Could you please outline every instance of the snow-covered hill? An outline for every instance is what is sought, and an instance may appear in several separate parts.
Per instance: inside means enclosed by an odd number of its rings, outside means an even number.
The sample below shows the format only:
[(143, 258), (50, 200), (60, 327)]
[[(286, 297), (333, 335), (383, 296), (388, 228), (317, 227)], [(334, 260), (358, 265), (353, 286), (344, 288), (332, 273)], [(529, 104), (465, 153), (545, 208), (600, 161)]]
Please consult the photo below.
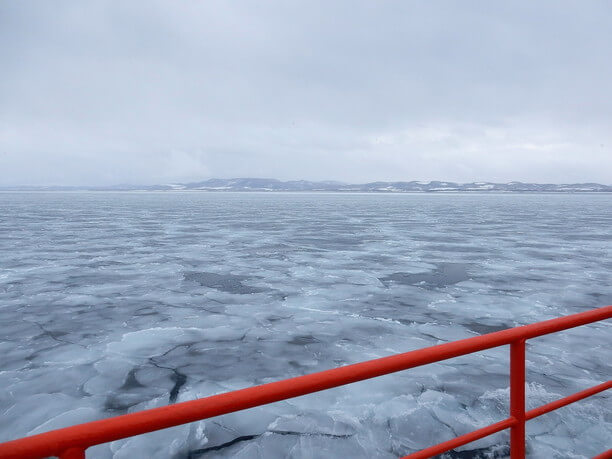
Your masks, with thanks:
[(21, 191), (76, 191), (80, 190), (95, 191), (176, 191), (190, 190), (213, 191), (317, 191), (340, 192), (612, 192), (612, 185), (606, 185), (595, 183), (557, 184), (542, 184), (517, 182), (501, 183), (483, 182), (461, 183), (441, 181), (433, 181), (427, 182), (419, 181), (373, 182), (362, 184), (350, 184), (334, 181), (281, 181), (276, 179), (256, 178), (246, 178), (220, 179), (214, 178), (199, 182), (150, 185), (87, 186), (75, 187), (56, 186), (20, 187), (5, 187), (0, 190)]

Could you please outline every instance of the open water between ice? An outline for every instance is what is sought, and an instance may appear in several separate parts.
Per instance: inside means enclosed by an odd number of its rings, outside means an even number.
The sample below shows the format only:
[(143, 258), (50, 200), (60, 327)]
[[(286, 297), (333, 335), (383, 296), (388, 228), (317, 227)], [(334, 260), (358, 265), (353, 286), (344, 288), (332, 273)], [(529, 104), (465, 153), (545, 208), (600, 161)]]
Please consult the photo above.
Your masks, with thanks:
[[(0, 193), (0, 442), (77, 423), (173, 403), (406, 351), (612, 304), (612, 196), (608, 194), (512, 194), (381, 194), (169, 193)], [(508, 349), (504, 347), (234, 414), (103, 445), (87, 450), (91, 458), (316, 458), (325, 457), (394, 458), (508, 417)], [(527, 342), (528, 407), (534, 407), (610, 379), (611, 323), (598, 323)], [(588, 458), (612, 446), (612, 396), (604, 393), (528, 422), (528, 453), (533, 458)], [(452, 458), (506, 457), (509, 433), (502, 432), (449, 453)]]

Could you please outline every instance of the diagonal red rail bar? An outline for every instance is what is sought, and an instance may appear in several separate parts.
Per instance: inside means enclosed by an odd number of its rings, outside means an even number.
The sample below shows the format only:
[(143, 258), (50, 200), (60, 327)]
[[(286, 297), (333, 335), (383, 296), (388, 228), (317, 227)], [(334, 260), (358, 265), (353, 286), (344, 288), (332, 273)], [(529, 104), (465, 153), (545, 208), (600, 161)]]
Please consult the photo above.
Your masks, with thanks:
[(316, 392), (479, 351), (505, 345), (607, 319), (612, 318), (612, 305), (576, 314), (448, 343), (293, 378), (176, 404), (82, 424), (15, 440), (0, 444), (0, 458), (12, 459), (40, 458), (50, 456), (61, 456), (65, 458), (84, 458), (84, 450), (91, 446), (179, 425)]
[(612, 459), (612, 449), (598, 455), (591, 459)]
[(479, 439), (493, 434), (511, 427), (514, 427), (518, 422), (515, 418), (511, 417), (496, 423), (460, 436), (442, 443), (427, 448), (403, 457), (400, 459), (426, 459)]
[(576, 393), (561, 399), (554, 401), (531, 410), (526, 413), (526, 420), (529, 420), (570, 404), (596, 394), (612, 388), (612, 380), (609, 381), (585, 390)]

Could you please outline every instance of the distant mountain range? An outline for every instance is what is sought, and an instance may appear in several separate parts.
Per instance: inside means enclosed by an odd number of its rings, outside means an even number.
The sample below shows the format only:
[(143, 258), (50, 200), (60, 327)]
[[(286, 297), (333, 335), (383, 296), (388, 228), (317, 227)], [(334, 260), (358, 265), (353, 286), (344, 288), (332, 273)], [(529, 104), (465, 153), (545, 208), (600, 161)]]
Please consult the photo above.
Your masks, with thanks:
[(293, 191), (362, 192), (394, 193), (411, 192), (588, 192), (612, 192), (612, 185), (604, 185), (596, 183), (556, 184), (543, 184), (518, 182), (500, 183), (483, 182), (461, 183), (438, 181), (419, 181), (373, 182), (362, 184), (349, 184), (333, 181), (281, 181), (276, 179), (254, 178), (237, 178), (233, 179), (211, 179), (199, 182), (156, 185), (146, 186), (128, 185), (106, 186), (81, 186), (77, 187), (57, 186), (39, 186), (1, 187), (0, 190), (9, 191), (218, 191), (238, 191), (242, 192), (257, 191)]

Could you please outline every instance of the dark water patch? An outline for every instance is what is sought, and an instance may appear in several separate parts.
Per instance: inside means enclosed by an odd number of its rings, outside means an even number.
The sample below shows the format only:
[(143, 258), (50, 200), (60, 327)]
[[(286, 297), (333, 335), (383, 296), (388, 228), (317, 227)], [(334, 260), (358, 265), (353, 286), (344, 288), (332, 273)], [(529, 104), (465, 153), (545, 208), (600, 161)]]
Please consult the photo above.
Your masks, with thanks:
[(271, 322), (272, 323), (277, 322), (283, 320), (289, 319), (293, 316), (286, 316), (276, 315), (274, 314), (267, 317), (267, 321)]
[[(100, 268), (109, 267), (125, 266), (128, 264), (126, 263), (120, 262), (112, 260), (99, 260), (101, 261), (97, 261), (86, 264), (85, 266), (89, 268), (96, 269)], [(78, 257), (80, 258), (91, 259), (91, 256), (87, 255)]]
[(304, 437), (313, 436), (323, 437), (338, 438), (349, 438), (353, 436), (353, 434), (338, 434), (319, 432), (300, 432), (296, 431), (276, 430), (272, 430), (273, 433), (277, 435), (301, 436), (306, 436)]
[(320, 343), (321, 341), (311, 335), (299, 335), (294, 337), (287, 343), (291, 344), (298, 345), (306, 345), (311, 344)]
[(213, 451), (218, 451), (231, 446), (238, 443), (253, 440), (261, 435), (246, 435), (244, 436), (237, 437), (225, 443), (218, 445), (205, 448), (202, 448), (188, 452), (186, 458), (189, 459), (195, 459), (206, 453)]
[(134, 369), (130, 370), (123, 384), (120, 388), (120, 390), (130, 390), (145, 387), (145, 386), (138, 381), (135, 374), (138, 370), (138, 368), (132, 368)]
[(91, 274), (71, 275), (61, 280), (49, 280), (48, 283), (53, 285), (62, 284), (69, 288), (76, 288), (99, 285), (118, 283), (125, 282), (128, 276), (113, 274), (96, 272), (95, 274)]
[(445, 235), (438, 235), (436, 236), (424, 234), (411, 234), (411, 239), (413, 240), (426, 242), (439, 243), (458, 243), (465, 242), (465, 237), (456, 237)]
[(360, 263), (349, 264), (348, 267), (363, 267), (363, 263), (385, 263), (396, 262), (397, 258), (392, 255), (379, 254), (371, 253), (360, 253), (353, 258)]
[(409, 285), (424, 285), (428, 287), (440, 288), (459, 283), (470, 279), (467, 269), (469, 265), (464, 263), (441, 263), (432, 271), (421, 273), (410, 273), (398, 272), (378, 279), (387, 286), (394, 284)]
[(540, 242), (534, 242), (519, 240), (512, 239), (511, 242), (513, 242), (515, 246), (521, 248), (544, 249), (544, 250), (549, 249), (555, 249), (559, 246), (553, 244)]
[(553, 252), (548, 252), (533, 250), (526, 250), (521, 253), (525, 256), (534, 259), (540, 260), (561, 262), (566, 261), (569, 257), (565, 255)]
[(316, 249), (325, 251), (330, 250), (350, 250), (361, 246), (363, 241), (357, 237), (347, 237), (327, 235), (328, 236), (323, 238), (307, 237), (295, 238), (290, 240), (291, 243), (306, 247), (311, 249)]
[(478, 247), (470, 245), (448, 244), (428, 244), (423, 247), (424, 250), (429, 250), (434, 251), (456, 253), (487, 253), (492, 251), (486, 248)]
[(511, 327), (504, 325), (489, 325), (475, 322), (471, 322), (463, 325), (469, 330), (479, 334), (485, 334), (499, 331), (504, 330)]
[(612, 240), (612, 236), (605, 234), (566, 234), (559, 236), (562, 240), (574, 242), (587, 241), (608, 241)]
[(228, 293), (241, 294), (261, 293), (269, 290), (246, 285), (243, 283), (250, 278), (245, 276), (226, 274), (225, 275), (207, 272), (189, 272), (184, 274), (184, 280), (191, 282), (195, 282), (205, 287), (211, 288)]
[(457, 451), (453, 450), (447, 452), (441, 455), (433, 457), (440, 459), (500, 459), (509, 457), (510, 451), (509, 445), (495, 445), (487, 448), (481, 448), (470, 450)]
[(136, 316), (152, 316), (161, 315), (157, 312), (148, 310), (148, 308), (146, 308), (142, 311), (137, 311), (133, 314)]
[(138, 394), (112, 394), (104, 401), (103, 409), (114, 414), (125, 414), (130, 408), (148, 400), (150, 396)]
[[(190, 451), (187, 455), (187, 459), (196, 459), (207, 453), (214, 451), (219, 451), (239, 443), (256, 439), (264, 434), (257, 434), (253, 435), (246, 435), (237, 437), (227, 442), (214, 446), (202, 448)], [(318, 432), (314, 433), (308, 433), (293, 431), (280, 431), (272, 430), (272, 435), (303, 437), (323, 437), (344, 439), (352, 437), (352, 435), (335, 434)]]
[(187, 376), (176, 369), (172, 369), (173, 373), (171, 376), (171, 378), (174, 383), (174, 385), (170, 391), (169, 400), (170, 403), (175, 403), (177, 399), (180, 390), (187, 380)]

